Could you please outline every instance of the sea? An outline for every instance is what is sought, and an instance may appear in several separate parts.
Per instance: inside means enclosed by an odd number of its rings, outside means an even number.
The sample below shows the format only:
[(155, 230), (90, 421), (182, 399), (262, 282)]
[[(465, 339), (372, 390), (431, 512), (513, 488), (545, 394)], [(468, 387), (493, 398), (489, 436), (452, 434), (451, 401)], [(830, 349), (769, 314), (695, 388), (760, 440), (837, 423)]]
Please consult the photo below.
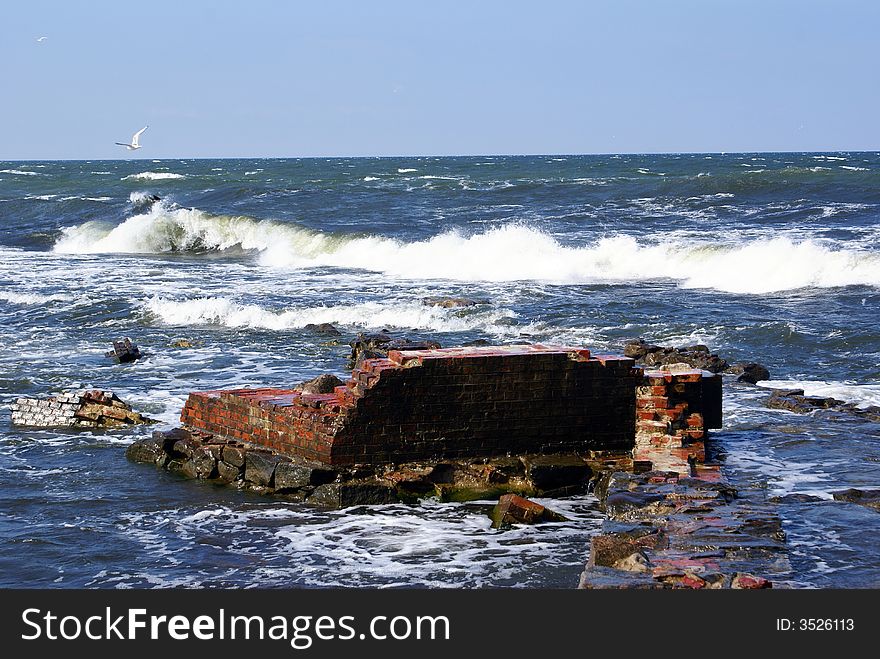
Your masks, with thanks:
[[(725, 382), (723, 428), (713, 436), (732, 484), (779, 497), (800, 492), (820, 499), (779, 504), (792, 566), (777, 582), (790, 588), (880, 587), (880, 512), (832, 499), (832, 491), (880, 484), (880, 426), (856, 414), (791, 413), (764, 406), (770, 388), (795, 388), (865, 406), (880, 404), (880, 152), (706, 154), (0, 162), (0, 587), (103, 588), (202, 587), (575, 587), (602, 517), (592, 494), (544, 502), (565, 515), (568, 521), (495, 532), (486, 513), (492, 502), (403, 504), (329, 511), (181, 478), (125, 460), (125, 447), (135, 439), (176, 425), (188, 391), (235, 387), (290, 386), (325, 372), (345, 376), (349, 340), (359, 332), (382, 330), (452, 346), (479, 339), (495, 344), (531, 342), (575, 345), (616, 353), (633, 337), (675, 347), (703, 343), (731, 362), (754, 361), (768, 366), (772, 379), (754, 386)], [(9, 406), (16, 399), (84, 388), (109, 390), (161, 423), (120, 432), (12, 427)], [(115, 364), (103, 355), (120, 337), (131, 337), (145, 356), (132, 364)], [(463, 296), (487, 302), (464, 309), (425, 306), (425, 297)], [(343, 336), (318, 335), (305, 325), (332, 322)]]

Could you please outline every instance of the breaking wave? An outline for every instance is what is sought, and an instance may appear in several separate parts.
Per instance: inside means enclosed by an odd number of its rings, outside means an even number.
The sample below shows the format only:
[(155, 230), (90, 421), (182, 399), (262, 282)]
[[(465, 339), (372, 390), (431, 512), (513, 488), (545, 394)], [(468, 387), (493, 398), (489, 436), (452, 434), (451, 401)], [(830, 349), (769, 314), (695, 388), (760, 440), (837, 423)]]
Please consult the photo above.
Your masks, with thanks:
[[(145, 309), (165, 324), (182, 326), (195, 325), (217, 325), (236, 328), (243, 327), (277, 330), (301, 329), (310, 324), (330, 323), (361, 328), (409, 328), (448, 332), (460, 332), (492, 328), (495, 322), (511, 315), (510, 311), (494, 308), (467, 314), (458, 314), (451, 310), (427, 306), (417, 302), (402, 302), (386, 301), (274, 310), (255, 304), (244, 304), (227, 297), (206, 297), (183, 300), (177, 300), (154, 297), (147, 302)], [(502, 334), (506, 328), (499, 326), (496, 330)]]
[(848, 403), (852, 403), (860, 407), (880, 406), (880, 384), (858, 384), (834, 381), (780, 380), (769, 380), (758, 382), (759, 386), (772, 389), (802, 389), (807, 396), (831, 397)]
[(185, 178), (185, 175), (171, 172), (157, 172), (147, 171), (142, 173), (132, 174), (124, 177), (120, 180), (146, 180), (151, 181), (156, 180), (177, 179), (181, 179)]
[(563, 284), (613, 283), (672, 279), (684, 288), (708, 288), (740, 294), (758, 294), (805, 288), (825, 288), (858, 285), (880, 287), (880, 254), (862, 249), (842, 249), (827, 241), (797, 240), (784, 236), (770, 238), (752, 237), (733, 243), (706, 242), (670, 235), (658, 242), (640, 241), (630, 235), (617, 234), (578, 245), (564, 245), (552, 236), (537, 229), (513, 223), (470, 235), (451, 230), (422, 241), (407, 242), (387, 237), (330, 234), (270, 220), (211, 215), (197, 209), (172, 208), (160, 201), (148, 212), (134, 216), (112, 228), (95, 221), (64, 229), (53, 250), (62, 253), (147, 253), (241, 249), (258, 251), (261, 265), (278, 268), (333, 267), (374, 271), (404, 279), (442, 279), (456, 281), (538, 281)]

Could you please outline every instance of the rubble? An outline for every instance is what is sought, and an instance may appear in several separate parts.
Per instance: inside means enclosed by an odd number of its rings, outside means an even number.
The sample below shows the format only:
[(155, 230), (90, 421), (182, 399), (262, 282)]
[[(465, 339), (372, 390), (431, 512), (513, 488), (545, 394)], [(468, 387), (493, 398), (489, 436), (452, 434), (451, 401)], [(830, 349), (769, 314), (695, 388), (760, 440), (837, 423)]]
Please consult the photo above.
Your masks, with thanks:
[(128, 337), (120, 341), (112, 341), (113, 349), (105, 354), (106, 357), (111, 358), (118, 363), (125, 363), (132, 362), (142, 357), (140, 350)]
[(144, 423), (152, 423), (152, 420), (134, 411), (110, 391), (89, 390), (80, 392), (64, 393), (43, 399), (27, 398), (18, 398), (11, 407), (13, 424), (27, 427), (115, 428)]
[(535, 502), (515, 494), (507, 494), (502, 496), (490, 515), (492, 519), (492, 528), (500, 529), (505, 528), (517, 523), (522, 524), (535, 524), (545, 522), (553, 522), (566, 521), (565, 517)]

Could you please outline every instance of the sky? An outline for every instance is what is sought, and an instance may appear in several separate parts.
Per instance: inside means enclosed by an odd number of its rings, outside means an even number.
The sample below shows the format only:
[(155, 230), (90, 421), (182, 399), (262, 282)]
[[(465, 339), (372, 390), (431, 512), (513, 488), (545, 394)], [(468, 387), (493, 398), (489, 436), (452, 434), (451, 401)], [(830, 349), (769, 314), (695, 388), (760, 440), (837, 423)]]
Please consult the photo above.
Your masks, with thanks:
[[(0, 159), (55, 159), (338, 156), (877, 150), (880, 146), (879, 2), (872, 0), (686, 0), (399, 1), (343, 2), (152, 0), (148, 2), (11, 0), (0, 5)], [(150, 125), (135, 153), (118, 146), (144, 125)]]

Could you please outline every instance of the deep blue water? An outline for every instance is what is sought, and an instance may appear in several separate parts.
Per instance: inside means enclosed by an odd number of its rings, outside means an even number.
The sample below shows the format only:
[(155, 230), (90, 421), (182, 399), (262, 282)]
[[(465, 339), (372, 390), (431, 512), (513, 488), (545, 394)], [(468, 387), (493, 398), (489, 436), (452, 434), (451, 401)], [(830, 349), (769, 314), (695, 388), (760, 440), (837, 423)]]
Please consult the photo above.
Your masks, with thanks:
[[(500, 533), (491, 531), (479, 505), (436, 504), (380, 507), (368, 513), (325, 512), (175, 478), (124, 460), (124, 446), (152, 428), (106, 433), (25, 430), (11, 427), (7, 405), (15, 398), (83, 387), (109, 389), (170, 427), (190, 390), (233, 386), (290, 385), (324, 371), (343, 374), (348, 334), (383, 328), (452, 345), (468, 340), (564, 342), (614, 352), (633, 336), (665, 344), (705, 343), (731, 361), (750, 359), (767, 364), (776, 383), (867, 405), (880, 403), (880, 154), (873, 153), (246, 160), (0, 162), (0, 586), (154, 586), (489, 585), (574, 586), (600, 519), (591, 496), (553, 503), (573, 521)], [(725, 428), (715, 436), (727, 454), (727, 472), (736, 482), (777, 494), (812, 493), (827, 501), (780, 506), (792, 549), (790, 585), (880, 587), (880, 513), (829, 499), (836, 488), (879, 486), (880, 427), (860, 419), (802, 416), (763, 407), (766, 389), (730, 384), (725, 391)], [(149, 356), (133, 365), (112, 365), (102, 357), (112, 339), (130, 335)], [(424, 296), (462, 295), (490, 300), (490, 304), (461, 310), (426, 307)], [(302, 328), (320, 322), (333, 322), (347, 335), (337, 345)], [(177, 337), (196, 342), (190, 350), (170, 346)]]

